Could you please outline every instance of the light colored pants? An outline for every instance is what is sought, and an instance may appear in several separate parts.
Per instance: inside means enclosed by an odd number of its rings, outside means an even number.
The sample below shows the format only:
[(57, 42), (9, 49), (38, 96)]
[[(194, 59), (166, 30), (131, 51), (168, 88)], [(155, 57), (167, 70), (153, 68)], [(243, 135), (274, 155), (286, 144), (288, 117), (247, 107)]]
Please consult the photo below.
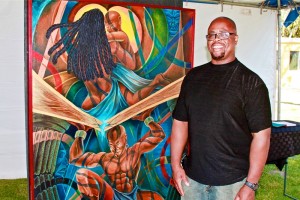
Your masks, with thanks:
[(184, 192), (184, 196), (181, 197), (181, 200), (233, 200), (240, 189), (244, 184), (246, 180), (246, 178), (243, 180), (239, 182), (230, 185), (220, 186), (212, 186), (201, 184), (195, 181), (188, 177), (189, 182), (189, 186), (186, 186), (183, 182), (182, 185)]

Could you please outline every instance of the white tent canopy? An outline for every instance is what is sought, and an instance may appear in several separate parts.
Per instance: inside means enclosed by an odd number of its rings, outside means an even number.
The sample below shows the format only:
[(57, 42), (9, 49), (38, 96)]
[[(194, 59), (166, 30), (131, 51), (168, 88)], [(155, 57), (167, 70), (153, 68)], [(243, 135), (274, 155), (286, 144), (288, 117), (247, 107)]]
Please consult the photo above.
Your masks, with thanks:
[(252, 7), (266, 9), (276, 9), (280, 8), (280, 9), (284, 8), (295, 7), (300, 5), (300, 0), (264, 0), (266, 1), (258, 0), (184, 0), (184, 2), (206, 3), (214, 4), (229, 5), (233, 5), (247, 7)]

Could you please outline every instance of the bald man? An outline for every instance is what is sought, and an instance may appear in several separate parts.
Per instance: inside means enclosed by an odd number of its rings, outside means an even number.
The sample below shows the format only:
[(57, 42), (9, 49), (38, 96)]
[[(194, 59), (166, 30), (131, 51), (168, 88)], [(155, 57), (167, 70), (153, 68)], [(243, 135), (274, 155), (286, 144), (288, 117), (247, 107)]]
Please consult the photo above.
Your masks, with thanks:
[[(268, 90), (262, 79), (239, 61), (235, 55), (235, 48), (238, 42), (238, 36), (235, 22), (227, 17), (218, 17), (211, 22), (206, 35), (207, 48), (211, 55), (211, 61), (201, 66), (192, 68), (183, 81), (181, 91), (173, 115), (174, 119), (171, 136), (171, 162), (175, 186), (184, 199), (243, 200), (254, 200), (255, 192), (258, 188), (258, 182), (261, 176), (267, 157), (270, 143), (271, 123), (271, 111)], [(190, 150), (182, 163), (182, 156), (187, 143)]]

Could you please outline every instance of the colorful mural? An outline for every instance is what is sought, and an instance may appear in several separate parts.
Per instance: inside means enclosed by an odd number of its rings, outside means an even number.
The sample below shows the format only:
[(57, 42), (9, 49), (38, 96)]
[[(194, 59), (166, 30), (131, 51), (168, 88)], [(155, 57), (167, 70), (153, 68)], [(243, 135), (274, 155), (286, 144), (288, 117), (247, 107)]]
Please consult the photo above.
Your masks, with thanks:
[(171, 115), (180, 89), (182, 79), (193, 64), (194, 21), (195, 17), (194, 10), (166, 7), (143, 6), (139, 4), (105, 3), (98, 1), (49, 1), (31, 0), (28, 4), (28, 67), (28, 75), (29, 167), (31, 198), (38, 199), (178, 199), (179, 197), (172, 185), (172, 174), (170, 162), (170, 137), (172, 121)]

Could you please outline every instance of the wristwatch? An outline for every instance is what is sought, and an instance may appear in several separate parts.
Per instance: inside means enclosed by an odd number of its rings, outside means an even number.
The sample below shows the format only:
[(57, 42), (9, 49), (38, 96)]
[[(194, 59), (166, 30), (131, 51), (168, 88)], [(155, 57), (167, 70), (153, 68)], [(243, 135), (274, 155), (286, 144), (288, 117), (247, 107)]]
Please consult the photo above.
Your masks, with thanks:
[(245, 185), (252, 189), (254, 191), (255, 191), (259, 188), (259, 184), (257, 183), (252, 183), (246, 180)]

